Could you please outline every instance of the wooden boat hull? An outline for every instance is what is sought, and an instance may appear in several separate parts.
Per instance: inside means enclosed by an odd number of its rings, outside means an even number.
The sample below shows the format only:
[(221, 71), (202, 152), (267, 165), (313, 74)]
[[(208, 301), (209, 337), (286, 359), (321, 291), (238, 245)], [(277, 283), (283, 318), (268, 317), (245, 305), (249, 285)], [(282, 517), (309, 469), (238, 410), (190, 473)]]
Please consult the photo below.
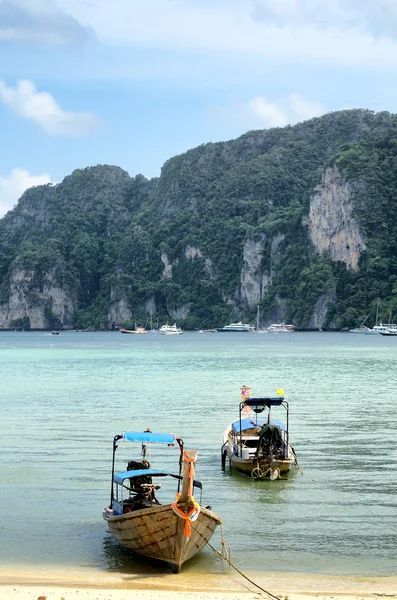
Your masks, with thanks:
[(189, 539), (184, 536), (185, 520), (179, 517), (173, 510), (171, 504), (167, 504), (135, 511), (114, 517), (112, 510), (108, 508), (104, 510), (103, 517), (107, 521), (110, 532), (118, 543), (126, 550), (142, 557), (162, 562), (171, 567), (174, 572), (179, 572), (182, 564), (197, 554), (211, 538), (218, 524), (222, 522), (218, 515), (202, 506), (197, 521), (190, 521), (191, 533)]
[[(283, 459), (279, 458), (274, 458), (272, 462), (269, 457), (258, 461), (254, 459), (255, 449), (250, 450), (248, 457), (239, 457), (234, 452), (234, 444), (230, 426), (228, 426), (223, 433), (222, 442), (222, 467), (226, 468), (226, 461), (228, 458), (230, 467), (235, 469), (240, 472), (257, 479), (272, 479), (278, 469), (279, 476), (287, 477), (292, 467), (297, 467), (297, 460), (292, 447), (288, 444), (287, 458)], [(254, 469), (260, 469), (255, 472)]]
[[(281, 476), (286, 476), (289, 472), (294, 463), (294, 459), (274, 459), (272, 463), (268, 460), (255, 461), (251, 458), (247, 459), (240, 458), (234, 455), (230, 456), (231, 465), (237, 470), (245, 474), (258, 479), (270, 478), (272, 472), (277, 468)], [(261, 469), (259, 471), (254, 472), (254, 469)]]

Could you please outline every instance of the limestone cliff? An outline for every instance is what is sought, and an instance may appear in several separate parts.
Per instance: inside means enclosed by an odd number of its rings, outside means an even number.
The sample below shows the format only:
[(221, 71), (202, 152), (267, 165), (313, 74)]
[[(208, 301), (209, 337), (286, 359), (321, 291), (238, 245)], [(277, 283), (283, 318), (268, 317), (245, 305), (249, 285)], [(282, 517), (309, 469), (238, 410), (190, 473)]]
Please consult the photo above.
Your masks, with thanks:
[(33, 288), (31, 284), (36, 275), (34, 271), (17, 268), (12, 271), (10, 282), (9, 302), (0, 305), (0, 329), (13, 328), (13, 321), (17, 321), (28, 317), (30, 322), (30, 329), (45, 329), (52, 328), (57, 325), (63, 328), (72, 328), (74, 324), (75, 298), (71, 290), (66, 287), (60, 287), (56, 280), (56, 275), (53, 271), (45, 275), (44, 283), (41, 289)]
[(112, 328), (119, 326), (123, 323), (130, 320), (132, 317), (132, 312), (130, 307), (124, 290), (118, 286), (115, 285), (111, 287), (110, 294), (108, 313), (108, 319), (109, 327)]
[(306, 221), (309, 231), (310, 238), (318, 253), (327, 253), (333, 261), (340, 261), (346, 264), (348, 269), (357, 270), (361, 252), (367, 248), (358, 224), (353, 215), (352, 196), (352, 185), (344, 181), (337, 167), (333, 166), (326, 169), (323, 174), (321, 183), (311, 197), (309, 214)]
[(131, 177), (119, 167), (107, 165), (78, 169), (57, 185), (39, 186), (26, 191), (15, 209), (0, 220), (0, 329), (28, 319), (33, 328), (53, 327), (110, 328), (129, 322), (145, 325), (149, 318), (161, 324), (175, 319), (186, 329), (210, 328), (241, 319), (254, 323), (259, 303), (261, 324), (287, 319), (304, 328), (319, 328), (327, 324), (343, 328), (360, 323), (373, 308), (377, 295), (382, 295), (389, 310), (395, 311), (397, 236), (395, 222), (397, 190), (396, 162), (397, 116), (361, 110), (337, 112), (290, 127), (250, 132), (233, 141), (205, 144), (166, 161), (159, 178)]
[(261, 301), (262, 297), (263, 280), (264, 276), (260, 269), (263, 252), (263, 241), (255, 241), (248, 239), (244, 245), (243, 254), (243, 264), (241, 272), (241, 285), (240, 292), (242, 302), (251, 308)]

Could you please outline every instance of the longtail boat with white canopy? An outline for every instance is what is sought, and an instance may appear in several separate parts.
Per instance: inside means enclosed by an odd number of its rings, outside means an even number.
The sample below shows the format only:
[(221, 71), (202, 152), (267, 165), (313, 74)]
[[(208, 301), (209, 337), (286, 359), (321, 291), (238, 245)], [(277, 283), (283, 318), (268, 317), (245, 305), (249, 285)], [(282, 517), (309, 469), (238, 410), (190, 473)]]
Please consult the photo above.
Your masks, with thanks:
[[(284, 398), (284, 389), (277, 390), (277, 397), (263, 397), (255, 398), (251, 397), (251, 389), (243, 385), (240, 389), (242, 399), (239, 406), (239, 418), (231, 423), (223, 432), (221, 452), (222, 468), (225, 469), (227, 460), (229, 461), (230, 470), (235, 469), (255, 479), (263, 479), (267, 478), (272, 480), (287, 476), (292, 466), (298, 467), (297, 457), (289, 439), (289, 404)], [(285, 423), (273, 417), (273, 408), (284, 408), (286, 417)], [(260, 416), (263, 412), (265, 416)]]
[[(126, 550), (136, 555), (161, 562), (172, 568), (173, 572), (179, 572), (183, 563), (197, 554), (211, 538), (217, 526), (222, 522), (220, 517), (208, 507), (202, 506), (202, 484), (195, 479), (194, 468), (198, 452), (184, 449), (183, 441), (172, 434), (155, 433), (149, 430), (142, 432), (126, 432), (113, 438), (113, 449), (110, 505), (102, 512), (113, 538)], [(179, 473), (153, 469), (146, 459), (147, 448), (154, 444), (165, 444), (170, 447), (177, 446), (179, 450)], [(140, 461), (128, 460), (127, 471), (115, 472), (116, 451), (120, 442), (138, 442), (142, 444), (142, 457)], [(176, 495), (174, 502), (162, 503), (156, 496), (165, 480), (175, 481)], [(200, 502), (196, 501), (194, 491), (200, 495)]]

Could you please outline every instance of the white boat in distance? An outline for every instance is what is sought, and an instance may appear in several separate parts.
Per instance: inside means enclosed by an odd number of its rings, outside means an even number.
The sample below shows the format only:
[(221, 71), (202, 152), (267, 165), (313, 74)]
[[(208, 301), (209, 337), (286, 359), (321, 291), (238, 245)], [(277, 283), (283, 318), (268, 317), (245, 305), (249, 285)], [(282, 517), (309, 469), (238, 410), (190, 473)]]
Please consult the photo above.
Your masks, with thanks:
[(295, 328), (292, 324), (287, 325), (282, 322), (283, 323), (275, 323), (270, 325), (267, 329), (268, 332), (273, 333), (282, 333), (293, 332)]
[(232, 323), (222, 328), (217, 328), (218, 333), (219, 332), (248, 332), (252, 330), (251, 326), (248, 324), (244, 324), (241, 322), (238, 323)]
[(350, 333), (356, 333), (368, 335), (380, 334), (383, 335), (397, 335), (397, 325), (393, 324), (386, 324), (380, 323), (380, 325), (375, 325), (372, 329), (362, 325), (359, 328), (350, 330), (349, 329)]
[(375, 325), (371, 331), (371, 333), (376, 333), (380, 334), (389, 333), (387, 334), (393, 333), (397, 333), (397, 325), (389, 323), (387, 324), (380, 323), (380, 325), (379, 326)]
[(383, 323), (381, 322), (378, 326), (378, 316), (379, 310), (380, 300), (379, 298), (377, 304), (375, 325), (372, 329), (364, 325), (369, 316), (369, 313), (359, 327), (354, 329), (348, 330), (352, 333), (359, 333), (367, 335), (379, 334), (384, 335), (397, 335), (397, 324), (390, 323), (391, 319), (391, 311), (389, 314), (389, 323)]
[(161, 327), (159, 331), (161, 335), (179, 335), (183, 333), (182, 329), (176, 326), (176, 322), (174, 325), (170, 325), (166, 324)]

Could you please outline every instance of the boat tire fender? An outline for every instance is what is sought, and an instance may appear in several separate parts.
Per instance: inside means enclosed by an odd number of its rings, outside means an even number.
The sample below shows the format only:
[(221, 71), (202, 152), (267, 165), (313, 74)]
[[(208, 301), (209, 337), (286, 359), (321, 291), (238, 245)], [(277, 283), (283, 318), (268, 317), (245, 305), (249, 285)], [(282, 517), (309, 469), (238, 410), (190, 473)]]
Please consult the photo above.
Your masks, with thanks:
[(255, 467), (251, 472), (251, 476), (255, 479), (262, 479), (263, 477), (263, 471), (259, 468), (261, 467)]

